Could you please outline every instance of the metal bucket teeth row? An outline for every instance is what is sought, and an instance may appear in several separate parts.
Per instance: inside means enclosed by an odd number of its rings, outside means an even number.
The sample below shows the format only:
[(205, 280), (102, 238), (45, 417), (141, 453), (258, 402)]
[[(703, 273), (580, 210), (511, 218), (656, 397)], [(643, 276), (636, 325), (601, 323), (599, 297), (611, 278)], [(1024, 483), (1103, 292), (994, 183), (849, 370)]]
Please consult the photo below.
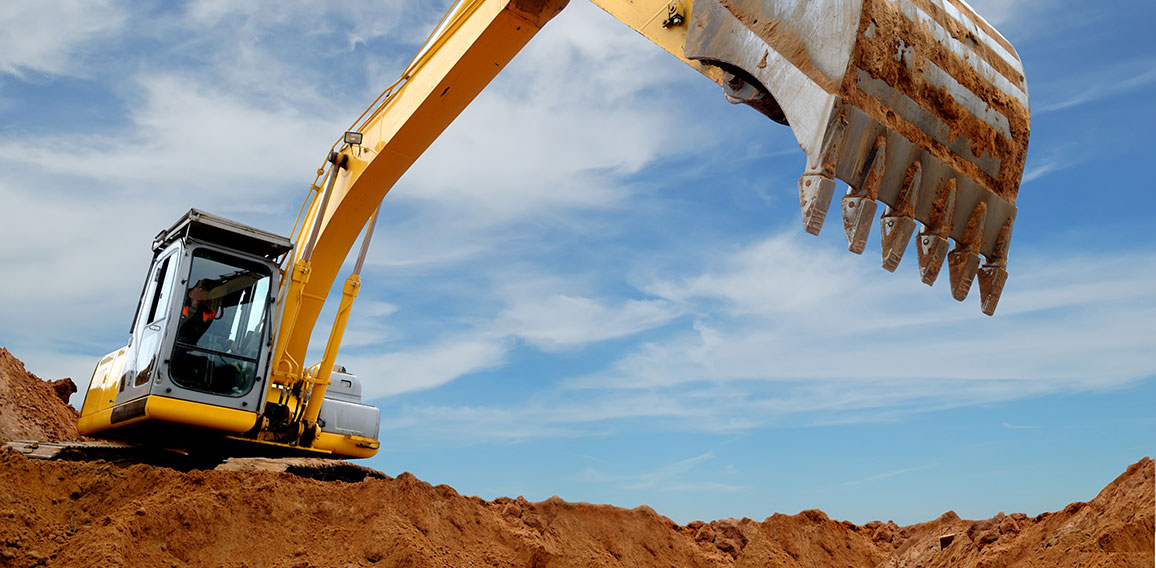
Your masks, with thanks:
[(880, 200), (886, 205), (880, 221), (882, 268), (895, 272), (916, 229), (917, 222), (923, 225), (915, 242), (921, 280), (929, 286), (934, 284), (945, 262), (948, 266), (951, 294), (959, 302), (968, 296), (972, 282), (979, 278), (982, 312), (992, 316), (1007, 278), (1006, 257), (1015, 208), (901, 137), (857, 116), (852, 110), (835, 118), (826, 134), (821, 155), (809, 161), (807, 170), (799, 181), (799, 194), (805, 231), (818, 235), (832, 200), (837, 178), (846, 181), (849, 187), (841, 200), (841, 213), (849, 250), (860, 255), (864, 250)]
[(879, 202), (886, 205), (880, 225), (883, 267), (895, 271), (919, 222), (924, 226), (916, 242), (922, 281), (933, 285), (945, 261), (950, 265), (953, 296), (963, 298), (978, 274), (984, 312), (992, 313), (1006, 278), (1006, 253), (994, 249), (1000, 230), (1014, 218), (1030, 128), (1027, 89), (1022, 64), (1010, 44), (964, 3), (917, 0), (816, 0), (800, 1), (700, 0), (688, 11), (682, 57), (721, 85), (729, 102), (746, 104), (775, 122), (788, 125), (809, 160), (798, 186), (804, 229), (818, 235), (832, 200), (837, 178), (850, 186), (840, 205), (849, 251), (863, 252)]

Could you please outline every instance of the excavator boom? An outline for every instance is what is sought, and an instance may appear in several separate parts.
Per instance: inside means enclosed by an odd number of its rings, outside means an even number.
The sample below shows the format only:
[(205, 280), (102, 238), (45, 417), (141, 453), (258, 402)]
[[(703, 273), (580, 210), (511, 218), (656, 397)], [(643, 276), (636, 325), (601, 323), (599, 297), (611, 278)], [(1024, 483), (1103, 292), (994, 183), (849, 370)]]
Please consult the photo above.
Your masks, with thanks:
[[(775, 122), (790, 126), (807, 159), (798, 187), (805, 230), (816, 235), (822, 227), (838, 178), (849, 186), (839, 205), (850, 251), (862, 253), (880, 200), (886, 205), (880, 228), (883, 267), (894, 272), (920, 222), (916, 251), (923, 282), (932, 285), (946, 260), (952, 295), (962, 302), (978, 274), (983, 312), (993, 314), (1007, 276), (1006, 259), (1030, 127), (1023, 67), (1009, 43), (961, 0), (595, 0), (596, 4), (718, 84), (730, 102), (748, 104)], [(394, 183), (537, 31), (564, 8), (568, 0), (460, 0), (398, 80), (330, 152), (326, 187), (317, 184), (300, 232), (306, 246), (296, 248), (274, 359), (272, 382), (288, 386), (310, 381), (314, 397), (325, 393), (325, 372), (309, 374), (301, 366), (316, 318), (347, 252)], [(321, 370), (331, 365), (344, 322), (335, 322)]]

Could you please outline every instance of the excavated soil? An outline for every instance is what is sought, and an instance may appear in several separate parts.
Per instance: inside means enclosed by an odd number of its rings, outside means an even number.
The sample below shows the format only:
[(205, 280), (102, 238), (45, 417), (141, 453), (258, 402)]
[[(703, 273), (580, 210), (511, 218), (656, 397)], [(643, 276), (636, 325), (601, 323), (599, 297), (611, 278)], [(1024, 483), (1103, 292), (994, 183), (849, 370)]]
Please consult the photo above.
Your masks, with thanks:
[(24, 439), (43, 440), (81, 440), (76, 430), (77, 412), (67, 404), (70, 395), (76, 392), (77, 386), (68, 378), (48, 382), (42, 381), (25, 369), (24, 364), (4, 348), (0, 346), (0, 441)]
[[(632, 510), (552, 499), (536, 503), (504, 497), (491, 501), (461, 495), (448, 486), (432, 486), (407, 473), (395, 478), (384, 476), (354, 483), (308, 479), (293, 474), (264, 471), (264, 467), (182, 471), (142, 464), (29, 460), (12, 450), (0, 450), (0, 566), (285, 566), (395, 566), (416, 568), (454, 566), (599, 567), (940, 567), (1153, 567), (1153, 460), (1146, 458), (1136, 463), (1088, 503), (1072, 503), (1063, 510), (1034, 517), (1014, 513), (980, 521), (962, 520), (951, 511), (932, 521), (904, 527), (877, 522), (860, 525), (832, 520), (816, 509), (792, 515), (775, 514), (761, 522), (743, 518), (679, 525), (644, 506)], [(29, 374), (7, 351), (0, 351), (0, 439), (24, 438), (36, 433), (75, 437), (75, 414), (46, 383)]]

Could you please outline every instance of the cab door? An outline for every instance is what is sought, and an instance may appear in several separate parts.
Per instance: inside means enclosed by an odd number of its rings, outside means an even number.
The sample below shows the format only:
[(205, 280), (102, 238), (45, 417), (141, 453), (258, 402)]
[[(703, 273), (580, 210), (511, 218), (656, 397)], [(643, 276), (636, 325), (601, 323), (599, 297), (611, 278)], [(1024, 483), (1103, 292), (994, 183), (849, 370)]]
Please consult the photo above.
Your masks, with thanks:
[(164, 359), (161, 355), (161, 346), (167, 329), (175, 279), (180, 259), (179, 247), (175, 246), (164, 252), (154, 264), (140, 304), (135, 322), (130, 350), (121, 378), (116, 398), (116, 405), (142, 397), (149, 393), (150, 383), (157, 374)]

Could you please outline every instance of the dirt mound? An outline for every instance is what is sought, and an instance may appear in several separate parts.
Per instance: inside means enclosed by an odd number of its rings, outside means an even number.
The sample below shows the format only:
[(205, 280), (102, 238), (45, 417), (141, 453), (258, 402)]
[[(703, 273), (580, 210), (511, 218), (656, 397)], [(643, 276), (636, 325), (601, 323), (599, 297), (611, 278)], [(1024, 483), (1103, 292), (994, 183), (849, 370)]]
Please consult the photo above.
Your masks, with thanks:
[[(762, 521), (729, 519), (680, 525), (644, 506), (632, 510), (552, 499), (532, 504), (523, 498), (487, 500), (460, 495), (447, 485), (432, 486), (407, 473), (395, 478), (367, 474), (361, 482), (322, 481), (270, 470), (268, 462), (233, 464), (229, 470), (177, 470), (140, 464), (28, 460), (13, 450), (0, 449), (0, 568), (41, 566), (394, 566), (418, 568), (454, 566), (597, 567), (823, 567), (876, 568), (958, 566), (969, 568), (1004, 566), (1027, 568), (1093, 566), (1153, 566), (1153, 460), (1146, 458), (1131, 467), (1089, 503), (1074, 503), (1061, 511), (1030, 518), (1023, 514), (1001, 515), (982, 521), (965, 521), (950, 512), (933, 521), (905, 527), (876, 521), (862, 526), (832, 520), (819, 510), (770, 517)], [(30, 413), (7, 422), (68, 433), (76, 413), (44, 410), (68, 410), (47, 384), (30, 375), (6, 351), (0, 350), (0, 410)], [(13, 404), (13, 392), (44, 404), (44, 408)]]
[(126, 467), (100, 462), (30, 461), (12, 451), (2, 451), (0, 467), (0, 566), (389, 566), (668, 567), (805, 567), (1010, 566), (1014, 567), (1153, 566), (1153, 461), (1147, 458), (1133, 466), (1090, 503), (1074, 503), (1060, 512), (1037, 516), (1001, 515), (985, 521), (964, 521), (950, 512), (935, 521), (904, 527), (874, 522), (864, 526), (832, 521), (819, 511), (773, 516), (762, 522), (732, 519), (681, 526), (643, 506), (632, 510), (551, 499), (536, 503), (506, 497), (492, 501), (462, 496), (447, 486), (430, 486), (409, 474), (357, 483), (323, 482), (284, 473), (221, 471), (183, 472), (138, 464)]
[(1046, 513), (1030, 518), (1023, 514), (999, 515), (983, 521), (962, 520), (952, 512), (946, 513), (937, 520), (900, 529), (904, 537), (882, 568), (935, 567), (1007, 567), (1012, 568), (1150, 566), (1154, 565), (1154, 468), (1152, 459), (1146, 458), (1130, 467), (1089, 503), (1075, 502), (1056, 513)]
[(72, 380), (67, 378), (49, 382), (43, 381), (25, 369), (24, 364), (4, 348), (0, 347), (0, 442), (21, 439), (48, 440), (74, 440), (81, 439), (76, 429), (77, 411), (68, 405), (69, 396), (78, 390)]

